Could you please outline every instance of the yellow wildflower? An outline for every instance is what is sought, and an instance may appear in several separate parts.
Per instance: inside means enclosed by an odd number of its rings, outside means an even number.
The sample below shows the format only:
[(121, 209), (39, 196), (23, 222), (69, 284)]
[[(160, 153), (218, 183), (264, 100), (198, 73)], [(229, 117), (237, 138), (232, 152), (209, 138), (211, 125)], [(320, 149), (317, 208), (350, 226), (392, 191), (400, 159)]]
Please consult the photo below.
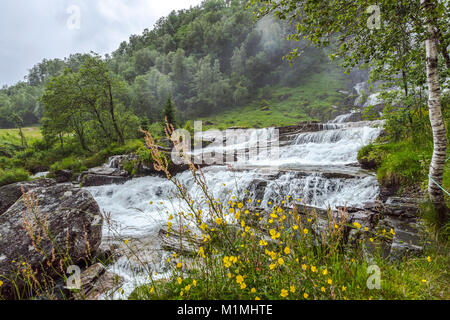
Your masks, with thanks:
[(287, 247), (284, 249), (284, 253), (287, 255), (289, 255), (291, 252), (289, 247)]
[(304, 228), (306, 229), (303, 230), (304, 234), (308, 234), (309, 230), (308, 232), (308, 229)]
[(231, 266), (231, 262), (228, 256), (225, 256), (223, 260), (224, 264), (225, 267), (228, 268)]
[(236, 278), (236, 282), (239, 284), (243, 283), (244, 279), (241, 275), (238, 275)]
[(221, 218), (218, 218), (214, 221), (219, 225), (221, 225), (223, 221)]
[(360, 229), (358, 228), (361, 228), (361, 226), (358, 222), (354, 222), (353, 224), (356, 228)]
[(180, 261), (177, 265), (177, 268), (180, 269), (182, 268), (182, 264)]
[(325, 270), (324, 269), (322, 273), (324, 274), (322, 275), (327, 275), (328, 273), (327, 269), (326, 269)]
[(262, 300), (258, 297), (255, 297), (255, 300)]
[(153, 286), (150, 290), (150, 294), (153, 294), (154, 292), (154, 288)]
[(303, 297), (306, 299), (310, 296), (306, 293), (304, 293)]
[(332, 283), (332, 279), (328, 279), (327, 282), (330, 286)]
[(429, 262), (431, 262), (431, 257), (429, 255), (427, 258), (428, 263)]
[(295, 293), (296, 291), (296, 290), (295, 286), (290, 286), (290, 292)]
[(322, 286), (321, 289), (322, 292), (325, 292), (326, 291), (325, 287)]
[(177, 283), (181, 285), (182, 281), (182, 280), (181, 276), (180, 278), (179, 276), (177, 281), (179, 282)]
[(251, 291), (251, 293), (256, 293), (256, 289), (254, 288), (252, 288)]
[(279, 264), (282, 265), (284, 264), (284, 260), (281, 258), (279, 258), (278, 261)]
[(280, 296), (284, 298), (288, 296), (288, 294), (289, 294), (287, 290), (283, 289), (282, 288), (280, 295)]

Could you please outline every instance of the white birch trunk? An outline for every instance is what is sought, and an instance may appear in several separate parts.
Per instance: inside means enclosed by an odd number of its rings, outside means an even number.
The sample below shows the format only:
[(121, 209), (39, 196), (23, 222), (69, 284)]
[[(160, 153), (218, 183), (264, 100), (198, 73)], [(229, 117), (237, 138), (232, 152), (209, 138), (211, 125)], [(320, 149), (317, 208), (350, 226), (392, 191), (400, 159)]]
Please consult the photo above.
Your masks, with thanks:
[[(429, 116), (433, 134), (433, 142), (434, 146), (432, 160), (430, 165), (428, 191), (431, 200), (440, 214), (441, 218), (445, 218), (446, 214), (446, 208), (444, 200), (444, 194), (442, 190), (437, 184), (442, 185), (444, 166), (446, 158), (446, 130), (441, 109), (441, 91), (438, 72), (438, 39), (436, 29), (432, 24), (430, 18), (427, 26), (427, 30), (429, 34), (428, 38), (425, 42), (426, 50), (426, 61), (428, 92), (428, 98)], [(427, 17), (431, 17), (431, 1), (425, 0), (424, 2), (427, 13)]]

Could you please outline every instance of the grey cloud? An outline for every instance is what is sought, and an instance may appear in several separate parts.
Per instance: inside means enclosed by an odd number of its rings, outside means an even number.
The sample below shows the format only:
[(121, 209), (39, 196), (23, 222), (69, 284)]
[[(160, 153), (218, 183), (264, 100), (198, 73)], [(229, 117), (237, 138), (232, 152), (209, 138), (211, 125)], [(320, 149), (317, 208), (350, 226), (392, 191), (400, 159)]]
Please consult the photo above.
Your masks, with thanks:
[[(0, 87), (5, 84), (11, 85), (18, 81), (22, 80), (32, 66), (45, 58), (63, 58), (72, 53), (94, 51), (101, 54), (109, 53), (118, 48), (120, 42), (127, 40), (130, 35), (140, 33), (146, 28), (151, 28), (160, 16), (166, 15), (173, 9), (177, 10), (199, 4), (200, 0), (85, 0), (0, 0)], [(69, 16), (67, 10), (70, 5), (79, 5), (81, 12), (81, 22), (80, 29), (70, 30), (66, 27)]]

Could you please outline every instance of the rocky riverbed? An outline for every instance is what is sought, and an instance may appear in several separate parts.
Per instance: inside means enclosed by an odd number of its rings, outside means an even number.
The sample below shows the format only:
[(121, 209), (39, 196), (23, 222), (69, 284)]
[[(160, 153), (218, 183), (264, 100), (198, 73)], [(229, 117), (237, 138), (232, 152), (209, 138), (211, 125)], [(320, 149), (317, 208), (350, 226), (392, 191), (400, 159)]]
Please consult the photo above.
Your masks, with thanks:
[[(52, 258), (55, 247), (66, 249), (75, 264), (82, 265), (82, 286), (86, 294), (83, 298), (98, 299), (126, 297), (137, 285), (146, 281), (146, 273), (150, 270), (162, 278), (168, 269), (165, 261), (178, 242), (174, 234), (163, 234), (171, 211), (182, 209), (182, 204), (176, 201), (174, 186), (151, 168), (140, 165), (138, 178), (131, 176), (124, 168), (124, 163), (135, 159), (135, 155), (114, 156), (101, 167), (91, 169), (81, 174), (75, 183), (70, 182), (69, 173), (62, 173), (58, 180), (42, 179), (0, 187), (0, 275), (10, 275), (15, 262), (26, 262), (34, 270), (49, 274), (57, 280), (58, 275), (51, 272), (55, 262)], [(418, 200), (398, 198), (388, 190), (381, 190), (372, 172), (361, 169), (356, 160), (357, 151), (382, 133), (382, 122), (341, 122), (341, 120), (360, 120), (351, 115), (326, 124), (310, 122), (282, 128), (260, 129), (243, 144), (230, 147), (238, 153), (252, 148), (252, 138), (272, 140), (276, 129), (280, 140), (279, 159), (269, 161), (261, 157), (241, 159), (237, 155), (232, 163), (204, 168), (205, 177), (214, 196), (226, 203), (233, 193), (246, 191), (246, 197), (260, 200), (260, 206), (252, 208), (264, 214), (269, 211), (271, 203), (278, 203), (288, 194), (302, 199), (297, 204), (304, 210), (316, 210), (322, 218), (317, 225), (324, 224), (330, 210), (333, 215), (347, 215), (349, 223), (357, 222), (370, 229), (383, 229), (394, 234), (391, 240), (386, 242), (386, 256), (395, 259), (421, 251), (420, 227), (417, 222)], [(174, 168), (174, 173), (195, 199), (202, 195), (185, 166)], [(46, 238), (36, 225), (31, 229), (27, 225), (32, 219), (31, 202), (53, 237)], [(9, 298), (14, 297), (11, 283), (5, 282), (2, 293)], [(205, 154), (217, 151), (213, 145), (204, 149)], [(348, 242), (354, 241), (355, 236), (349, 229)], [(42, 238), (36, 247), (36, 235)], [(135, 252), (139, 252), (139, 264), (136, 260)], [(115, 229), (115, 234), (111, 234), (111, 224)], [(147, 270), (142, 270), (142, 265), (148, 266)], [(121, 243), (126, 238), (127, 246)]]

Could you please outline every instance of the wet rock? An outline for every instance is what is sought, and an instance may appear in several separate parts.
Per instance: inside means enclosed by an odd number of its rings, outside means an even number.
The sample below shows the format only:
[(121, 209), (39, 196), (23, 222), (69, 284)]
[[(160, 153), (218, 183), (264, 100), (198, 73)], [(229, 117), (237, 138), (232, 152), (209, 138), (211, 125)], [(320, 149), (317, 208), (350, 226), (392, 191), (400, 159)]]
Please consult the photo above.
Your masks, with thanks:
[(84, 174), (81, 179), (81, 185), (84, 187), (99, 186), (113, 184), (123, 184), (129, 180), (131, 179), (129, 177), (119, 176), (91, 174), (89, 172), (88, 174)]
[(62, 183), (71, 182), (73, 177), (72, 171), (68, 170), (59, 170), (52, 173), (51, 172), (51, 177), (55, 179), (57, 182), (58, 183)]
[(23, 193), (22, 190), (25, 192), (41, 187), (49, 187), (55, 185), (57, 181), (50, 179), (39, 179), (32, 181), (20, 182), (0, 187), (0, 216), (20, 198), (21, 198)]
[(83, 187), (98, 186), (110, 184), (123, 184), (131, 178), (127, 171), (117, 168), (113, 168), (105, 166), (100, 167), (92, 168), (87, 171), (82, 173), (80, 177), (80, 181)]
[(77, 300), (97, 300), (103, 294), (110, 294), (117, 290), (121, 286), (125, 279), (114, 273), (109, 271), (100, 263), (96, 263), (88, 268), (80, 275), (81, 285), (81, 289), (79, 293), (74, 294), (74, 298)]
[(307, 132), (314, 132), (323, 130), (323, 126), (321, 123), (317, 122), (301, 122), (296, 125), (287, 126), (279, 127), (275, 128), (277, 129), (279, 133), (279, 137), (280, 141), (287, 141), (291, 140), (294, 136), (300, 133)]
[(361, 167), (362, 168), (368, 170), (373, 170), (377, 169), (378, 165), (376, 161), (377, 160), (364, 158), (359, 158), (358, 161)]
[(197, 253), (201, 245), (201, 242), (187, 235), (183, 235), (182, 239), (178, 234), (170, 232), (164, 231), (166, 230), (160, 229), (158, 236), (161, 242), (161, 246), (164, 250), (172, 252), (176, 252), (184, 256), (195, 256)]
[[(56, 276), (54, 269), (64, 272), (60, 267), (60, 260), (69, 256), (73, 264), (85, 263), (89, 261), (90, 257), (94, 256), (100, 244), (102, 235), (102, 217), (97, 203), (88, 191), (77, 188), (70, 184), (59, 184), (51, 186), (32, 189), (29, 196), (25, 196), (14, 203), (0, 218), (0, 278), (8, 279), (24, 262), (36, 272), (39, 278), (42, 274), (52, 277)], [(10, 281), (4, 281), (2, 295), (8, 299), (13, 299), (15, 294)], [(24, 285), (19, 279), (16, 284), (21, 291)], [(15, 261), (21, 265), (15, 265), (12, 261)]]

